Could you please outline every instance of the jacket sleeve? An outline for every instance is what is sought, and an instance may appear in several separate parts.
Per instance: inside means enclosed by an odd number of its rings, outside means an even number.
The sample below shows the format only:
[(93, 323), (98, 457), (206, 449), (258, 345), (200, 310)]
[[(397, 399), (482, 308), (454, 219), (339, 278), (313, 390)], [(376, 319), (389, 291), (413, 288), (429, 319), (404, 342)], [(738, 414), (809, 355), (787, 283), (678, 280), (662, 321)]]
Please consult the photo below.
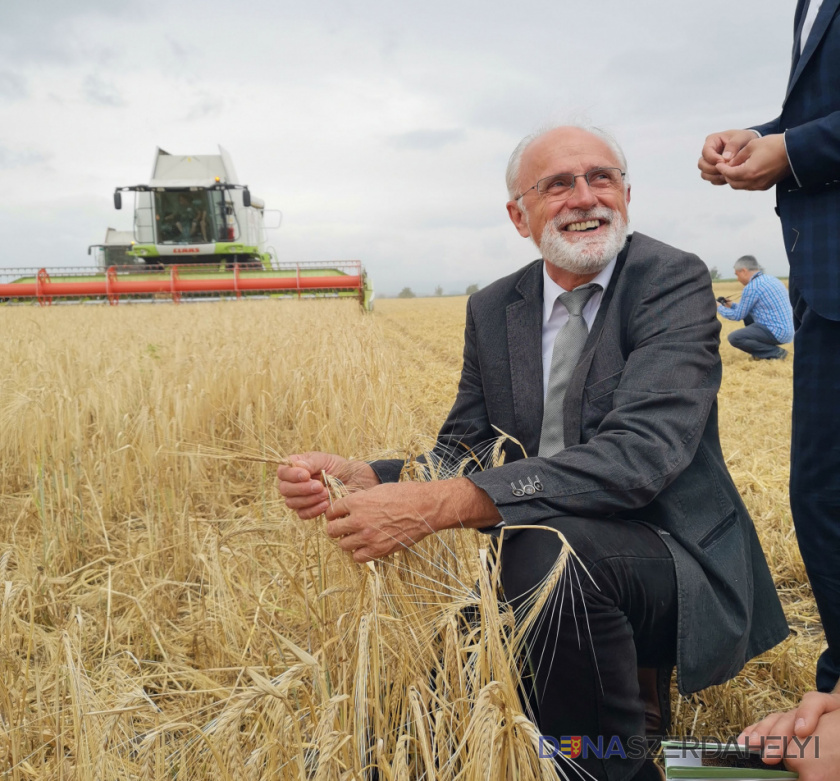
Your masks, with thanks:
[(803, 187), (811, 187), (838, 183), (840, 179), (840, 110), (823, 117), (786, 130), (785, 140), (789, 161), (798, 183)]
[(753, 130), (758, 133), (762, 137), (766, 135), (775, 134), (781, 132), (780, 127), (780, 116), (770, 121), (756, 126), (752, 126), (748, 129)]
[[(652, 271), (626, 318), (627, 361), (613, 393), (589, 403), (603, 405), (603, 417), (595, 434), (586, 443), (571, 446), (552, 457), (521, 460), (468, 476), (492, 497), (507, 525), (530, 524), (559, 515), (604, 516), (645, 507), (692, 462), (719, 388), (721, 371), (718, 349), (720, 326), (706, 266), (695, 256), (676, 253), (664, 260), (653, 256), (648, 262)], [(533, 483), (536, 477), (542, 489), (529, 494), (513, 490), (520, 481)]]

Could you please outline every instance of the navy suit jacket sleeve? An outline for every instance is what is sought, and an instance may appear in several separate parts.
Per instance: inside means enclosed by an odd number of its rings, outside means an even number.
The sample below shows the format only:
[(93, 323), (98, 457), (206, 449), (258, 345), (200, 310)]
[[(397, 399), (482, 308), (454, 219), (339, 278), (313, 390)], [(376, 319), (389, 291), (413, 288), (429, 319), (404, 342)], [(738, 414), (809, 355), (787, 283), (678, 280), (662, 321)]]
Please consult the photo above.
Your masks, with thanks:
[(752, 126), (750, 129), (754, 130), (762, 136), (779, 133), (780, 132), (780, 116), (768, 122), (760, 125)]
[(785, 132), (785, 141), (791, 166), (801, 186), (806, 187), (821, 185), (840, 178), (840, 110), (789, 129)]
[(804, 188), (826, 184), (840, 179), (840, 111), (835, 111), (823, 117), (782, 130), (779, 117), (769, 122), (751, 128), (763, 136), (785, 132), (785, 143), (790, 164), (799, 185)]

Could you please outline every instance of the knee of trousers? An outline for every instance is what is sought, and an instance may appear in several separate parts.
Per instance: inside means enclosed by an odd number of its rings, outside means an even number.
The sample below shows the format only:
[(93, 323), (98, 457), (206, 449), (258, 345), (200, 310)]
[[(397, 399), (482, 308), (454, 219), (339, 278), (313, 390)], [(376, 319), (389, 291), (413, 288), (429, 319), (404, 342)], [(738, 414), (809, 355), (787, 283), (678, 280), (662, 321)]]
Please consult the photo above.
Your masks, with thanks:
[(568, 590), (579, 596), (576, 600), (564, 600), (564, 609), (573, 607), (576, 601), (580, 605), (580, 596), (587, 607), (614, 605), (613, 597), (616, 593), (613, 567), (599, 567), (601, 561), (614, 555), (613, 544), (606, 539), (607, 535), (599, 533), (598, 524), (603, 522), (584, 519), (565, 518), (552, 524), (549, 530), (523, 530), (504, 541), (501, 552), (502, 580), (506, 599), (516, 606), (522, 601), (535, 598), (563, 554), (564, 544), (554, 529), (562, 533), (574, 553), (567, 557), (564, 574), (560, 575), (558, 589)]
[(739, 348), (743, 345), (744, 341), (742, 333), (743, 329), (739, 329), (728, 334), (727, 338), (730, 345), (734, 347)]

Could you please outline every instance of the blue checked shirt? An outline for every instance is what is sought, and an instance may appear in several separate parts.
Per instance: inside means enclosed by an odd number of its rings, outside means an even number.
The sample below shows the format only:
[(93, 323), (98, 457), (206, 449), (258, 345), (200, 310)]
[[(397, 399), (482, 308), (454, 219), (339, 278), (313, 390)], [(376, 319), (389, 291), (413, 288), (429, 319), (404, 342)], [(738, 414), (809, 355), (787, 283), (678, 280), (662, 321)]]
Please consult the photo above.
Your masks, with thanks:
[(770, 331), (781, 345), (793, 341), (794, 332), (792, 311), (787, 290), (780, 280), (759, 271), (751, 279), (745, 287), (740, 301), (729, 308), (719, 304), (718, 311), (724, 318), (738, 322), (751, 314), (754, 322), (764, 326)]

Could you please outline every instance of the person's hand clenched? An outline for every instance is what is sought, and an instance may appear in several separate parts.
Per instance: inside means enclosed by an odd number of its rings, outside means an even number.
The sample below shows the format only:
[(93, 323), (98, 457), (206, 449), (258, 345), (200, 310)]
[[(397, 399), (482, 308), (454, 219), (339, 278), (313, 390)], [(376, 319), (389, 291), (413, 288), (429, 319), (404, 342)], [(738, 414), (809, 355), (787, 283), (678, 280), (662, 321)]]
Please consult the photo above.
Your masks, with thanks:
[(329, 495), (326, 487), (322, 481), (322, 472), (338, 479), (351, 491), (363, 490), (378, 485), (380, 481), (371, 467), (365, 462), (348, 460), (338, 455), (320, 452), (309, 452), (289, 456), (289, 465), (281, 465), (277, 471), (279, 492), (283, 496), (288, 507), (296, 512), (301, 519), (308, 520), (323, 514), (330, 506)]

